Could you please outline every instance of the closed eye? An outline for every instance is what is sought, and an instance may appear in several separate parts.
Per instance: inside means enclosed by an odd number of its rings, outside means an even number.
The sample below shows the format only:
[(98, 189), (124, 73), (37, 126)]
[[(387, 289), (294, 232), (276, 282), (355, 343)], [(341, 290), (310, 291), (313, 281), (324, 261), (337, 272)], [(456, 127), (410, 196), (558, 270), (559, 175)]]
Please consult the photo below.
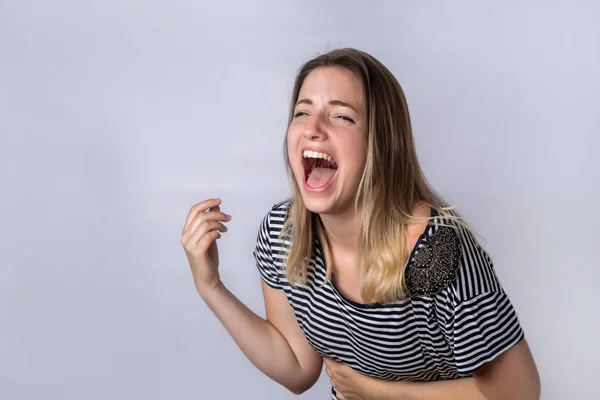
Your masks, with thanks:
[(295, 118), (298, 117), (308, 115), (306, 112), (300, 111), (301, 112), (297, 112), (294, 116)]
[(350, 118), (344, 115), (340, 115), (338, 116), (337, 117), (337, 118), (348, 121), (348, 122), (353, 123), (355, 123), (353, 122), (355, 121)]

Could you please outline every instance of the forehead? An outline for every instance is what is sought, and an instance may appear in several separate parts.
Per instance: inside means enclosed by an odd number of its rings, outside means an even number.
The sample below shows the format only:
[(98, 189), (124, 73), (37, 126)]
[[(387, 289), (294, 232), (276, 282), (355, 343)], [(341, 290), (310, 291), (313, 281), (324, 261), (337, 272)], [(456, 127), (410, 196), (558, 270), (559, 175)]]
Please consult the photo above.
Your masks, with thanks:
[(339, 67), (321, 67), (312, 71), (305, 79), (300, 90), (298, 99), (320, 97), (330, 100), (332, 99), (345, 101), (357, 105), (362, 105), (363, 97), (363, 88), (360, 79), (353, 73), (346, 69)]

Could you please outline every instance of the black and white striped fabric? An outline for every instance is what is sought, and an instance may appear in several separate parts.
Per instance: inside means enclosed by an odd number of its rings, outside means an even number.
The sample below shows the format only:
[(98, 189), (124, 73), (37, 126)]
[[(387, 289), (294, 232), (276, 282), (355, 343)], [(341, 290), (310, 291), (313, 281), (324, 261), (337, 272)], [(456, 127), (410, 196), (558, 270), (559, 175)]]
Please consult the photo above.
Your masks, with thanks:
[[(331, 282), (324, 284), (326, 268), (323, 250), (319, 242), (315, 239), (306, 285), (291, 286), (285, 276), (285, 260), (290, 244), (289, 237), (279, 238), (290, 202), (286, 201), (274, 206), (264, 219), (260, 227), (254, 254), (261, 278), (271, 287), (284, 292), (295, 313), (297, 321), (311, 346), (319, 355), (344, 363), (363, 374), (378, 378), (391, 380), (424, 381), (451, 379), (469, 376), (484, 363), (491, 360), (520, 341), (525, 336), (515, 311), (496, 276), (492, 261), (475, 240), (471, 233), (431, 210), (434, 217), (415, 245), (407, 270), (422, 255), (431, 254), (432, 240), (441, 229), (450, 229), (458, 233), (456, 264), (449, 280), (433, 293), (415, 294), (406, 299), (383, 304), (360, 304), (344, 297)], [(419, 271), (427, 271), (428, 265), (419, 265)], [(442, 221), (455, 227), (439, 226)], [(332, 388), (332, 399), (336, 399), (335, 388)]]

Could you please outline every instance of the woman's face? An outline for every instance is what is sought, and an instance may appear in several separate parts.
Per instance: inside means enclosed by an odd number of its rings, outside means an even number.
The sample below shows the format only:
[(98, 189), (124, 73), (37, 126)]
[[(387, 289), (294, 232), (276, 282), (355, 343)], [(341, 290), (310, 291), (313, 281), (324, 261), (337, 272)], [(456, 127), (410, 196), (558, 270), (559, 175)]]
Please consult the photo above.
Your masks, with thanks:
[(310, 211), (320, 214), (336, 214), (348, 211), (353, 205), (366, 160), (366, 108), (361, 81), (351, 71), (338, 67), (322, 67), (314, 70), (307, 76), (301, 88), (294, 110), (294, 117), (288, 128), (287, 137), (288, 155), (295, 178), (306, 206)]

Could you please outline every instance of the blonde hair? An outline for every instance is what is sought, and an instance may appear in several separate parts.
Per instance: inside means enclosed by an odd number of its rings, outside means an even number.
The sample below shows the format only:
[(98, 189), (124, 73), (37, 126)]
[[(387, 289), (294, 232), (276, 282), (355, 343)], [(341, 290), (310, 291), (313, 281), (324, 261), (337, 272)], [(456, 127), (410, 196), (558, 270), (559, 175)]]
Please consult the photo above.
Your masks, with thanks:
[[(355, 74), (362, 83), (366, 107), (366, 126), (367, 152), (366, 163), (355, 200), (355, 209), (362, 208), (360, 239), (357, 255), (362, 276), (361, 298), (367, 302), (386, 303), (407, 297), (404, 273), (408, 261), (407, 225), (421, 219), (410, 214), (418, 203), (423, 203), (438, 211), (441, 217), (454, 221), (474, 232), (455, 212), (449, 213), (455, 207), (443, 207), (446, 203), (429, 185), (418, 163), (406, 99), (399, 83), (390, 71), (380, 62), (369, 54), (355, 49), (346, 48), (331, 51), (306, 62), (300, 69), (296, 77), (291, 101), (288, 125), (293, 119), (294, 107), (304, 80), (315, 69), (323, 67), (341, 67)], [(293, 185), (293, 196), (281, 235), (289, 235), (291, 242), (286, 264), (286, 277), (291, 284), (306, 283), (308, 263), (312, 256), (314, 233), (323, 247), (327, 268), (326, 282), (331, 278), (331, 254), (324, 228), (318, 215), (308, 210), (303, 202), (297, 182), (294, 178), (287, 150), (287, 141), (284, 141), (284, 156), (289, 177)]]

